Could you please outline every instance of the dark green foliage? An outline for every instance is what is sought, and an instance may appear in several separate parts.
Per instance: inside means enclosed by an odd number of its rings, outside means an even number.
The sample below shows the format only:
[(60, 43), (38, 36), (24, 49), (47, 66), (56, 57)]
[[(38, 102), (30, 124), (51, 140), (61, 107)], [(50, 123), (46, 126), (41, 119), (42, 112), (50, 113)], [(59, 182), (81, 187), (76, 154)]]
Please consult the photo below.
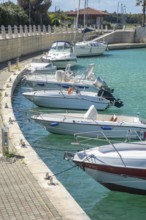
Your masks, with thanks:
[(48, 25), (49, 23), (49, 21), (48, 10), (51, 5), (52, 1), (50, 0), (18, 0), (18, 5), (22, 7), (28, 16), (29, 18), (29, 22), (32, 26), (33, 24), (37, 25)]
[(136, 4), (137, 6), (141, 5), (142, 7), (142, 21), (141, 24), (142, 22), (142, 26), (145, 26), (146, 19), (145, 15), (146, 9), (146, 0), (136, 0)]
[(72, 22), (73, 18), (71, 18), (64, 12), (60, 10), (57, 10), (59, 11), (48, 13), (48, 14), (50, 21), (50, 25), (52, 26), (56, 25), (57, 26), (61, 25), (65, 26), (69, 26)]
[[(73, 23), (72, 18), (68, 17), (66, 13), (60, 10), (53, 12), (48, 12), (48, 10), (52, 4), (52, 0), (16, 0), (18, 1), (18, 5), (15, 4), (9, 1), (2, 4), (0, 4), (0, 25), (8, 26), (9, 25), (29, 25), (27, 24), (36, 25), (49, 25), (54, 26), (54, 25), (58, 26), (61, 25), (65, 26), (69, 26)], [(145, 23), (145, 14), (146, 0), (136, 0), (136, 5), (141, 5), (142, 7), (142, 13), (140, 14), (124, 14), (125, 18), (126, 24), (133, 24), (138, 25), (140, 24), (144, 25)], [(108, 26), (109, 28), (114, 24), (120, 23), (120, 20), (123, 15), (115, 12), (110, 14), (104, 18), (104, 25)]]
[(24, 25), (28, 23), (28, 17), (26, 13), (24, 12), (23, 8), (20, 7), (9, 1), (10, 2), (6, 2), (2, 4), (0, 4), (0, 25), (2, 25), (6, 26), (10, 25), (14, 26), (15, 25)]
[(127, 24), (141, 24), (141, 19), (142, 15), (140, 14), (125, 14), (123, 15), (119, 13), (113, 12), (115, 13), (110, 14), (106, 17), (104, 19), (104, 23), (107, 22), (113, 24), (122, 23), (122, 16), (126, 17), (125, 18), (126, 25)]

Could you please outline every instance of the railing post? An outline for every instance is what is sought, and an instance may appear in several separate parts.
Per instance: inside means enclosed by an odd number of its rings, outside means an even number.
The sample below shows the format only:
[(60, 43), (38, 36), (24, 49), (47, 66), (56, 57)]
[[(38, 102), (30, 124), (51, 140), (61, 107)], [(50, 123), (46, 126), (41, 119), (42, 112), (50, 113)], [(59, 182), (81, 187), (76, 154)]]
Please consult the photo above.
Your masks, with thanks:
[(5, 28), (2, 24), (1, 29), (2, 38), (6, 38), (6, 33)]
[(29, 25), (29, 34), (31, 37), (32, 33), (32, 27), (33, 26)]
[(54, 33), (56, 33), (56, 26), (54, 24)]
[(24, 27), (25, 36), (28, 36), (28, 29), (26, 25)]
[(8, 37), (11, 38), (12, 38), (12, 28), (9, 24), (8, 26)]
[(33, 25), (33, 35), (34, 35), (38, 34), (36, 32), (36, 27), (37, 26)]
[(19, 27), (19, 34), (21, 38), (23, 35), (23, 28), (21, 24)]
[(14, 25), (14, 37), (18, 37), (18, 29), (16, 25)]
[(43, 27), (43, 34), (46, 34), (46, 28), (44, 24)]
[(52, 26), (48, 25), (48, 33), (51, 34), (51, 27)]
[(41, 35), (41, 28), (39, 24), (38, 27), (38, 34)]

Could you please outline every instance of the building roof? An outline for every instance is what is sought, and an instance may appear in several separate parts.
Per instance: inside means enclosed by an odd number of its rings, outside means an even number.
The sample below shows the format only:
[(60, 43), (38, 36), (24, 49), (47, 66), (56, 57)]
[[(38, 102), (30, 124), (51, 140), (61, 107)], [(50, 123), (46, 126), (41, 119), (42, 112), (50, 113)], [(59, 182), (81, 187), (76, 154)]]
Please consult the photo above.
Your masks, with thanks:
[[(88, 7), (84, 9), (80, 9), (79, 11), (79, 15), (83, 15), (86, 14), (91, 15), (104, 16), (108, 15), (108, 13), (98, 10)], [(66, 13), (71, 16), (76, 16), (77, 15), (77, 11), (70, 11)]]

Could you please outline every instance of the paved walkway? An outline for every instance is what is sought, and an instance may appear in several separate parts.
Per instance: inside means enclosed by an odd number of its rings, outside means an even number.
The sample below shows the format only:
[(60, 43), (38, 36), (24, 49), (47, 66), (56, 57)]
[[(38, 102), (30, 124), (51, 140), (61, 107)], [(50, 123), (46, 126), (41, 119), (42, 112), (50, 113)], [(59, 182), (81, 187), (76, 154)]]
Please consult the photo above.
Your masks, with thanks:
[[(24, 163), (22, 158), (4, 158), (0, 157), (0, 220), (55, 220), (59, 220), (63, 219), (54, 207), (48, 197), (39, 185), (31, 173), (28, 168)], [(6, 72), (0, 70), (0, 89), (2, 89), (4, 84), (7, 79), (12, 73), (6, 71)]]
[(59, 214), (44, 192), (26, 166), (20, 158), (15, 160), (10, 158), (6, 160), (2, 158), (0, 160), (0, 169), (1, 173), (0, 178), (0, 220), (55, 220), (59, 220), (63, 219)]

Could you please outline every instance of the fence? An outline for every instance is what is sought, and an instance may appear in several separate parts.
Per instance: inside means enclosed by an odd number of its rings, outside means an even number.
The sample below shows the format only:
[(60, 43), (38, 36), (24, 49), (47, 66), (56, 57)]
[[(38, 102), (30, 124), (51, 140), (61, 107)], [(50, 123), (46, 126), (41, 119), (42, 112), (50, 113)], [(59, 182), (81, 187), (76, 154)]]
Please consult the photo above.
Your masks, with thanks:
[[(22, 25), (18, 26), (13, 26), (13, 27), (9, 25), (10, 26), (6, 27), (2, 25), (0, 28), (0, 38), (2, 39), (22, 37), (28, 36), (43, 35), (47, 34), (64, 33), (72, 33), (79, 32), (81, 33), (82, 28), (78, 29), (77, 29), (73, 27), (69, 27), (59, 26), (60, 27), (52, 26), (39, 26), (41, 25), (35, 26), (36, 25), (30, 26), (32, 25), (26, 26), (27, 25), (23, 26)], [(96, 29), (96, 33), (101, 34), (103, 32), (107, 32), (107, 26), (104, 30), (103, 27)]]

